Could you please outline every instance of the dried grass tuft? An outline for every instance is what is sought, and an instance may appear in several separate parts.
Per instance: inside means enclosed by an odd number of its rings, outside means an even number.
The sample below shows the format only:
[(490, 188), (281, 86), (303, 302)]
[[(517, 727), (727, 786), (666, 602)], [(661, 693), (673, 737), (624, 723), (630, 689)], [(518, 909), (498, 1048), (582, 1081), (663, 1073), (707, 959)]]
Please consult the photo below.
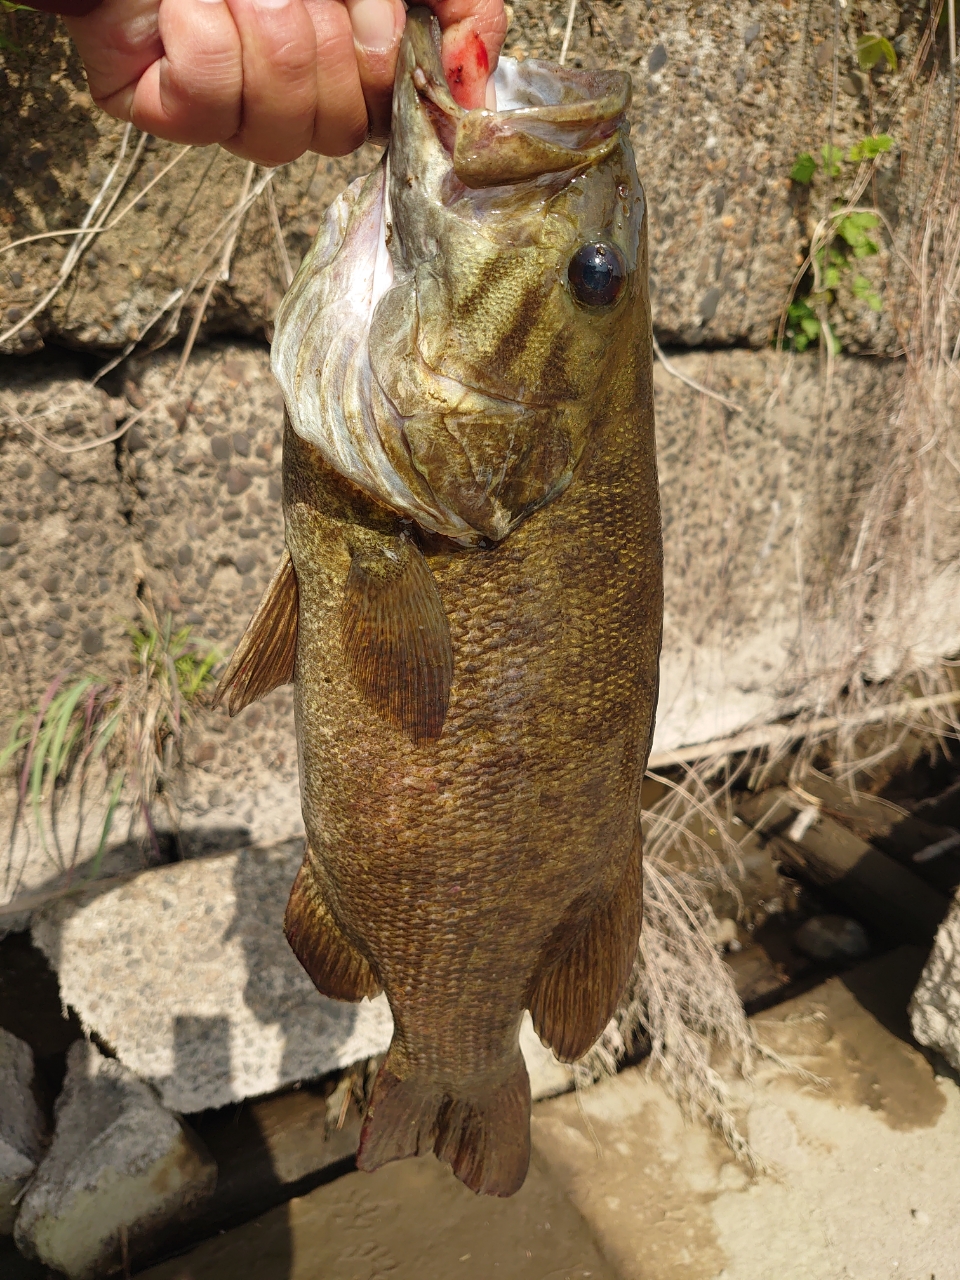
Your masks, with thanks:
[[(131, 807), (131, 838), (139, 825), (140, 837), (155, 861), (162, 857), (153, 809), (160, 800), (175, 835), (178, 817), (171, 784), (181, 748), (183, 728), (204, 702), (219, 654), (201, 651), (191, 642), (189, 626), (174, 631), (170, 615), (159, 621), (148, 605), (142, 603), (142, 621), (128, 626), (131, 648), (129, 670), (115, 680), (88, 675), (73, 679), (64, 671), (52, 681), (36, 706), (16, 718), (6, 744), (0, 752), (0, 771), (14, 766), (18, 778), (17, 801), (9, 835), (11, 853), (6, 870), (13, 872), (13, 845), (19, 828), (27, 820), (56, 871), (70, 874), (75, 869), (84, 828), (84, 806), (89, 786), (107, 797), (97, 848), (87, 878), (97, 877), (118, 808), (124, 798)], [(69, 796), (77, 812), (71, 848), (63, 847), (58, 818)], [(5, 886), (12, 894), (16, 883)]]
[[(616, 1073), (625, 1058), (639, 1046), (647, 1052), (647, 1070), (658, 1077), (689, 1119), (707, 1123), (722, 1136), (735, 1156), (755, 1172), (766, 1168), (740, 1129), (729, 1078), (749, 1079), (760, 1060), (798, 1077), (820, 1084), (812, 1074), (776, 1054), (758, 1040), (735, 988), (732, 973), (723, 961), (711, 896), (719, 888), (739, 899), (737, 883), (741, 867), (741, 848), (728, 831), (730, 787), (742, 780), (750, 761), (744, 760), (738, 772), (711, 786), (722, 760), (688, 768), (681, 784), (659, 774), (648, 774), (668, 790), (665, 796), (644, 814), (644, 918), (637, 961), (618, 1013), (594, 1048), (575, 1067), (578, 1086)], [(719, 853), (696, 832), (701, 824), (721, 837)]]

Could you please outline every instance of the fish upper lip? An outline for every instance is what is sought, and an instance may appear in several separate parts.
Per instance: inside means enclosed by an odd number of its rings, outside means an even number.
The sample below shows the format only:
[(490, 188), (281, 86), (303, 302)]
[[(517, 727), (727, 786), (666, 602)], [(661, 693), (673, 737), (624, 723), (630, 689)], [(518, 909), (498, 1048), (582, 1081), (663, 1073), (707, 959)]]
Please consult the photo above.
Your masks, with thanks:
[[(426, 9), (413, 9), (408, 16), (404, 45), (407, 62), (405, 73), (416, 96), (426, 104), (435, 135), (452, 159), (453, 171), (464, 186), (473, 189), (514, 184), (543, 174), (564, 172), (600, 163), (615, 149), (632, 93), (631, 79), (622, 72), (586, 72), (549, 66), (532, 60), (523, 64), (527, 71), (516, 73), (518, 83), (532, 102), (495, 111), (482, 108), (467, 111), (454, 100), (443, 74), (439, 46), (439, 25)], [(495, 77), (514, 65), (512, 59), (502, 59)], [(551, 102), (545, 92), (546, 86), (559, 86)], [(540, 102), (532, 85), (541, 76)]]

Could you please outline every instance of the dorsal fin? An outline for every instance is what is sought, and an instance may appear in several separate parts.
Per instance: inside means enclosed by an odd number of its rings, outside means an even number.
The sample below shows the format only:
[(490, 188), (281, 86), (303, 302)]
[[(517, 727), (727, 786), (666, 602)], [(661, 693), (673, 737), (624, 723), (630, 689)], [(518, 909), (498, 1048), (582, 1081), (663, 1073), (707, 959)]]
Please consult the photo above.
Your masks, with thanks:
[(440, 737), (447, 710), (454, 667), (449, 625), (433, 575), (421, 552), (406, 535), (388, 538), (368, 532), (352, 549), (351, 566), (345, 587), (341, 623), (341, 638), (345, 657), (357, 687), (381, 716), (405, 731), (417, 744)]
[(226, 697), (228, 711), (231, 717), (275, 688), (293, 680), (296, 653), (298, 618), (298, 585), (290, 552), (285, 548), (281, 560), (214, 693), (213, 706), (217, 707)]

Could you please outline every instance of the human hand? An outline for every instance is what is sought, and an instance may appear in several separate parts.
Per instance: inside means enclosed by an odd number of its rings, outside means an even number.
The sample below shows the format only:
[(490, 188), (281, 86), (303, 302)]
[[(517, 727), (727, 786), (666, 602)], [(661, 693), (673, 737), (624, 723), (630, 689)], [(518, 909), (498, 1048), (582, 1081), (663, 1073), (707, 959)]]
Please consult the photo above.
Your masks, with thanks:
[[(311, 150), (328, 155), (348, 154), (370, 136), (383, 142), (389, 130), (392, 87), (405, 10), (402, 0), (34, 0), (33, 7), (61, 13), (83, 60), (92, 97), (107, 112), (163, 139), (200, 146), (218, 142), (231, 152), (264, 165), (284, 164)], [(468, 65), (458, 93), (462, 106), (483, 106), (487, 67), (494, 70), (506, 29), (503, 0), (421, 0), (436, 12), (443, 32), (444, 67)]]

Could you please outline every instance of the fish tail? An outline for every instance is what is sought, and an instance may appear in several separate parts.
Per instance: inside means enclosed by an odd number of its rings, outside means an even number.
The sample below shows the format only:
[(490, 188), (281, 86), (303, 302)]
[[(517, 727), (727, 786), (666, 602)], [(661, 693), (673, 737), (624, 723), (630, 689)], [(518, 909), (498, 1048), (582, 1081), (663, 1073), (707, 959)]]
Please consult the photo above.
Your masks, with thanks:
[(358, 1168), (369, 1172), (392, 1160), (434, 1152), (473, 1192), (503, 1197), (513, 1195), (523, 1184), (530, 1161), (530, 1086), (526, 1068), (519, 1050), (507, 1078), (474, 1091), (453, 1092), (417, 1074), (401, 1080), (391, 1068), (392, 1052), (379, 1071), (363, 1126), (357, 1160)]

